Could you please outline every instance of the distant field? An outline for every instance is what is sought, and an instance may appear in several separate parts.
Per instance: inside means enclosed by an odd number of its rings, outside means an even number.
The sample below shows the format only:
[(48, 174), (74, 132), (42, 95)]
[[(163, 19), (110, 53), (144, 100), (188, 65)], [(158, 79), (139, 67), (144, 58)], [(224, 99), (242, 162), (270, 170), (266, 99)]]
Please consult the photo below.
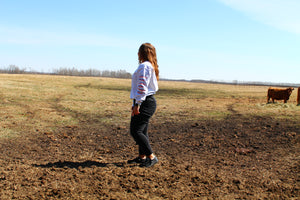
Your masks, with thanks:
[[(57, 76), (39, 75), (14, 75), (0, 74), (1, 122), (0, 137), (11, 137), (38, 129), (42, 131), (50, 131), (60, 126), (71, 125), (76, 125), (81, 118), (89, 118), (105, 124), (111, 124), (116, 122), (123, 125), (128, 123), (128, 114), (130, 110), (131, 101), (129, 97), (131, 82), (129, 79), (120, 79), (85, 77)], [(158, 103), (158, 111), (155, 118), (159, 120), (169, 120), (175, 118), (182, 120), (190, 120), (212, 118), (217, 119), (221, 119), (231, 114), (232, 109), (237, 112), (244, 115), (253, 115), (270, 116), (282, 118), (289, 118), (292, 120), (298, 120), (300, 116), (300, 107), (296, 105), (296, 100), (297, 90), (293, 92), (289, 101), (286, 105), (281, 101), (275, 104), (266, 104), (266, 100), (267, 86), (250, 86), (228, 85), (165, 81), (159, 82), (160, 90), (156, 96)]]
[(159, 81), (160, 90), (155, 96), (158, 104), (157, 111), (151, 120), (149, 132), (154, 151), (159, 160), (158, 164), (148, 170), (125, 162), (137, 155), (137, 148), (129, 133), (129, 126), (132, 101), (129, 99), (131, 80), (106, 78), (39, 75), (14, 75), (0, 74), (0, 199), (148, 199), (298, 199), (300, 192), (299, 178), (300, 170), (300, 106), (296, 106), (296, 89), (286, 105), (281, 101), (274, 104), (266, 104), (267, 86), (245, 86), (166, 81)]

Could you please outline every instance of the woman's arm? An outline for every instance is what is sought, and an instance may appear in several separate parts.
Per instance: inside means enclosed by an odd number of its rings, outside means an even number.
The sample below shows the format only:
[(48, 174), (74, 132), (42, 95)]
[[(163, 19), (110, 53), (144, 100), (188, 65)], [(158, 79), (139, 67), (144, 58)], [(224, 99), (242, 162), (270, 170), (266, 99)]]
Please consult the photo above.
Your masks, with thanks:
[(135, 100), (136, 100), (135, 104), (141, 105), (141, 104), (145, 99), (148, 92), (148, 87), (150, 80), (151, 73), (150, 70), (151, 70), (149, 66), (143, 65), (145, 66), (141, 66), (137, 72), (137, 78), (138, 76), (137, 84), (137, 88)]

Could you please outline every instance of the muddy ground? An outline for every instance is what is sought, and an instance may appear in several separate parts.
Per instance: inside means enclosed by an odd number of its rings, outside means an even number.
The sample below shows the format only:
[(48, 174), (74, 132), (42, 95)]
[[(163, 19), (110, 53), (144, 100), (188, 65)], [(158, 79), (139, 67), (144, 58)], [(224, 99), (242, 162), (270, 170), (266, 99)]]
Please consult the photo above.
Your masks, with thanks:
[(233, 112), (231, 116), (223, 120), (204, 120), (192, 121), (184, 117), (179, 121), (152, 119), (149, 132), (155, 152), (160, 162), (152, 168), (141, 168), (136, 165), (129, 165), (125, 162), (136, 155), (137, 149), (129, 133), (127, 125), (116, 125), (104, 126), (94, 119), (83, 118), (78, 126), (71, 126), (61, 127), (52, 132), (42, 132), (38, 129), (17, 138), (0, 140), (0, 199), (148, 199), (298, 199), (300, 192), (300, 141), (299, 124), (286, 119), (279, 120), (263, 117), (246, 117)]

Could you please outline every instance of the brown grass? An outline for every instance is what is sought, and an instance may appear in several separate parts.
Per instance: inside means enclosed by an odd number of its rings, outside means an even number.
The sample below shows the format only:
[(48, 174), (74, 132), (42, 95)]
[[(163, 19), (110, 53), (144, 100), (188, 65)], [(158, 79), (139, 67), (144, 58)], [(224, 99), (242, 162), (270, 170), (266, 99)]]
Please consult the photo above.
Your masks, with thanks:
[[(128, 123), (131, 104), (129, 97), (131, 80), (125, 79), (97, 78), (93, 77), (74, 77), (39, 75), (14, 75), (0, 74), (1, 122), (0, 137), (14, 137), (20, 134), (33, 131), (51, 132), (58, 127), (76, 125), (81, 120), (86, 120), (87, 116), (91, 120), (97, 120), (105, 125), (108, 125), (116, 122), (121, 126)], [(233, 112), (245, 115), (253, 115), (272, 116), (282, 118), (288, 118), (292, 120), (299, 120), (300, 114), (300, 107), (296, 107), (296, 92), (293, 92), (290, 99), (286, 105), (281, 102), (273, 104), (266, 104), (266, 96), (267, 86), (250, 86), (207, 84), (183, 82), (177, 82), (159, 81), (160, 90), (156, 96), (158, 103), (158, 111), (155, 117), (159, 120), (187, 120), (214, 118), (215, 119), (221, 119), (229, 115)]]

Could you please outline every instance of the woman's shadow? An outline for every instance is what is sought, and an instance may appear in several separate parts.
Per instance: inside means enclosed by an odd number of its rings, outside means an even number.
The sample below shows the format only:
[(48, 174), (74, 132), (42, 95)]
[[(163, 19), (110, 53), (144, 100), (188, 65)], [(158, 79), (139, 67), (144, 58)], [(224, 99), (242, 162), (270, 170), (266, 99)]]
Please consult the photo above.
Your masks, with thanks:
[(82, 162), (62, 161), (54, 162), (50, 162), (46, 164), (34, 164), (33, 166), (37, 167), (46, 168), (67, 168), (73, 168), (78, 169), (79, 167), (84, 168), (95, 166), (96, 167), (106, 167), (109, 165), (114, 165), (118, 167), (124, 167), (124, 163), (118, 162), (120, 163), (103, 163), (95, 161), (91, 161), (90, 160)]

